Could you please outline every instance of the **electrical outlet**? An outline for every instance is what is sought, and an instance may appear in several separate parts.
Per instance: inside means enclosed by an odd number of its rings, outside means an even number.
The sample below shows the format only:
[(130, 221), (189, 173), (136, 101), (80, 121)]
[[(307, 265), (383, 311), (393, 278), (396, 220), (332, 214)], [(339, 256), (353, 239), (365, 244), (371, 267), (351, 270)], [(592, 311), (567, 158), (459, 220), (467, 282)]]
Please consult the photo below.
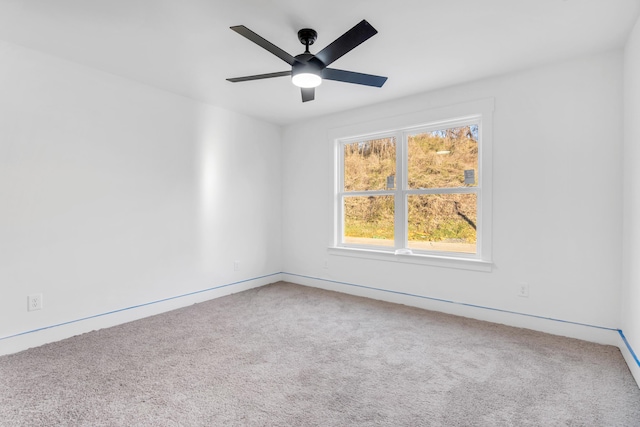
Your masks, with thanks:
[(28, 311), (32, 311), (39, 310), (43, 308), (43, 298), (42, 294), (33, 294), (28, 296)]
[(322, 268), (324, 269), (328, 269), (329, 268), (328, 265), (328, 260), (324, 260)]
[(528, 298), (529, 296), (529, 284), (527, 283), (520, 283), (518, 286), (518, 296)]
[(234, 271), (239, 271), (240, 269), (240, 261), (236, 261), (238, 260), (234, 261)]

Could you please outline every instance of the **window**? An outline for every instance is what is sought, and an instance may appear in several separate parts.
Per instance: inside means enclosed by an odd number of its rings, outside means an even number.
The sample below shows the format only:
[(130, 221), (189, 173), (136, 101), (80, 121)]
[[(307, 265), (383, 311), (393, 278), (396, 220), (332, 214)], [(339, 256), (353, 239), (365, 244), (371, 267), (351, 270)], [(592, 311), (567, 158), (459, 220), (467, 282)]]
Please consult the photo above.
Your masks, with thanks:
[(393, 130), (353, 137), (337, 137), (336, 141), (335, 248), (354, 250), (364, 253), (379, 253), (400, 256), (402, 260), (435, 258), (490, 262), (490, 115), (493, 108), (493, 100), (486, 101), (472, 114), (424, 122), (419, 125), (399, 126)]

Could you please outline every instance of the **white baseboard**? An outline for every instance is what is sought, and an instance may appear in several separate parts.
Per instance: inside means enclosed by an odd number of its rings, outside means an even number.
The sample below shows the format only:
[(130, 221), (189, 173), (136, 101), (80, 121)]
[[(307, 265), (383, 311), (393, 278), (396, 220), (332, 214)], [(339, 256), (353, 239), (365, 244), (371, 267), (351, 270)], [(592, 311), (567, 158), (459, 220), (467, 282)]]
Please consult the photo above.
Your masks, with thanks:
[(114, 326), (198, 303), (262, 286), (282, 280), (281, 272), (216, 286), (182, 295), (178, 295), (163, 299), (104, 313), (100, 313), (80, 319), (71, 319), (64, 323), (52, 325), (45, 325), (36, 329), (19, 333), (5, 337), (0, 337), (0, 355), (10, 354), (96, 330)]
[(637, 359), (637, 355), (626, 340), (622, 331), (616, 329), (584, 324), (556, 319), (547, 318), (485, 307), (477, 306), (398, 292), (359, 285), (289, 273), (283, 273), (283, 280), (297, 284), (390, 302), (486, 321), (534, 330), (547, 333), (579, 339), (600, 344), (611, 345), (619, 348), (636, 382), (640, 388), (640, 363)]
[(83, 319), (75, 319), (61, 324), (44, 326), (35, 330), (27, 331), (6, 337), (0, 337), (0, 355), (10, 354), (96, 330), (114, 326), (231, 294), (262, 286), (282, 280), (301, 285), (313, 287), (400, 304), (471, 318), (544, 332), (619, 347), (622, 354), (634, 378), (640, 387), (640, 363), (636, 354), (620, 330), (581, 324), (476, 306), (362, 286), (290, 273), (275, 273), (269, 275), (221, 285), (191, 293), (172, 297), (106, 313), (99, 313)]
[(638, 355), (631, 346), (624, 335), (623, 331), (619, 331), (620, 342), (619, 347), (622, 354), (635, 380), (640, 388), (640, 360)]
[(284, 272), (283, 280), (298, 284), (330, 290), (435, 311), (496, 323), (559, 335), (607, 345), (619, 346), (620, 340), (617, 329), (583, 324), (504, 310), (444, 300), (389, 290), (294, 274)]

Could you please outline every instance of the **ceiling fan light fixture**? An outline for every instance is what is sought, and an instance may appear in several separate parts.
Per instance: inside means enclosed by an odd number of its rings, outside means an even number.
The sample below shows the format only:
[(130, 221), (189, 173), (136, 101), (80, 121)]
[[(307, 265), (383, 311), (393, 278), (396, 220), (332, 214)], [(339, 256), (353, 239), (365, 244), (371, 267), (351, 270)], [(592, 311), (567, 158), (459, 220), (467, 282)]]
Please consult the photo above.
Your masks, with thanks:
[(294, 85), (300, 88), (302, 102), (314, 101), (315, 95), (315, 88), (322, 84), (322, 79), (376, 87), (382, 87), (388, 78), (385, 77), (331, 68), (327, 67), (378, 32), (364, 19), (316, 54), (312, 54), (309, 50), (309, 46), (313, 45), (317, 38), (317, 32), (309, 28), (303, 28), (298, 33), (298, 39), (305, 47), (305, 51), (295, 57), (275, 45), (244, 26), (240, 25), (229, 27), (234, 31), (281, 59), (291, 66), (291, 71), (285, 71), (226, 79), (232, 83), (265, 79), (277, 77), (290, 76)]
[(317, 74), (309, 72), (302, 72), (292, 76), (292, 82), (295, 86), (303, 88), (314, 88), (318, 86), (322, 83), (322, 78)]

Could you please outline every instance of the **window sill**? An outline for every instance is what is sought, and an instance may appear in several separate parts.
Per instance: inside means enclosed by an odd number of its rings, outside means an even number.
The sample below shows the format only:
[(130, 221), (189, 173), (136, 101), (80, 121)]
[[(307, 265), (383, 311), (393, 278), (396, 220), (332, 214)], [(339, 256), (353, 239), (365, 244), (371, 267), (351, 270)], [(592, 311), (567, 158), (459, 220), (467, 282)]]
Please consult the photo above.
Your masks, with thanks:
[(353, 257), (381, 261), (407, 263), (439, 267), (461, 269), (485, 272), (491, 272), (493, 263), (490, 261), (450, 256), (444, 256), (420, 254), (398, 254), (389, 251), (368, 249), (344, 247), (329, 247), (327, 252), (331, 255)]

